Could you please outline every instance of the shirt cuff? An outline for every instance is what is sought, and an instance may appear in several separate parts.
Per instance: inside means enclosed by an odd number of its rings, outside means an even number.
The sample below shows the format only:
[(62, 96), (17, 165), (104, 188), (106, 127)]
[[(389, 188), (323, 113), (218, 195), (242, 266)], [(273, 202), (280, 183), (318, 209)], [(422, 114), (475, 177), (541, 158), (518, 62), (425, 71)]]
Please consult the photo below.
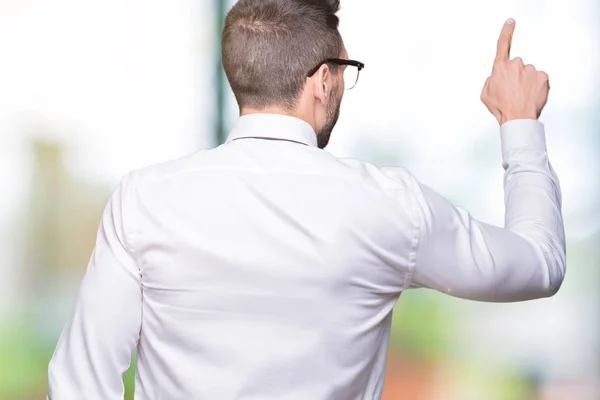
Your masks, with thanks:
[(546, 152), (545, 128), (543, 124), (537, 120), (529, 119), (520, 119), (518, 120), (512, 120), (505, 123), (500, 127), (501, 141), (503, 160), (507, 161), (508, 156), (516, 149), (523, 149), (538, 150), (542, 152)]

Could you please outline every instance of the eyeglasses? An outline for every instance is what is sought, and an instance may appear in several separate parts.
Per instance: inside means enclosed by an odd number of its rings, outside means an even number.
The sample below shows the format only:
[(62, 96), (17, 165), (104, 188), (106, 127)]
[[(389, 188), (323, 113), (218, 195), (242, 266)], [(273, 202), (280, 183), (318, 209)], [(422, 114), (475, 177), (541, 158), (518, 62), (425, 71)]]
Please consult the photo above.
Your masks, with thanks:
[(344, 67), (344, 85), (346, 90), (349, 90), (355, 87), (358, 81), (359, 76), (360, 72), (365, 66), (365, 64), (361, 62), (353, 60), (342, 59), (334, 58), (330, 58), (325, 60), (320, 63), (308, 73), (307, 77), (312, 77), (319, 69), (323, 64), (328, 64), (330, 63), (339, 65)]

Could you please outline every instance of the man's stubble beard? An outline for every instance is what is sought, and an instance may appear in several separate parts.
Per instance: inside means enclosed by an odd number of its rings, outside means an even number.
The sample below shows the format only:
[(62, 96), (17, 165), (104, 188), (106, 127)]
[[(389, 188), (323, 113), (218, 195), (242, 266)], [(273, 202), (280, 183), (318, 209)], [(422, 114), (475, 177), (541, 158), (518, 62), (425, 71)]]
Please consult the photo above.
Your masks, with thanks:
[(336, 88), (336, 96), (330, 96), (327, 103), (326, 108), (326, 122), (317, 133), (317, 141), (319, 149), (324, 149), (328, 145), (332, 131), (334, 128), (339, 118), (342, 98), (343, 90), (339, 93), (340, 92), (339, 88)]

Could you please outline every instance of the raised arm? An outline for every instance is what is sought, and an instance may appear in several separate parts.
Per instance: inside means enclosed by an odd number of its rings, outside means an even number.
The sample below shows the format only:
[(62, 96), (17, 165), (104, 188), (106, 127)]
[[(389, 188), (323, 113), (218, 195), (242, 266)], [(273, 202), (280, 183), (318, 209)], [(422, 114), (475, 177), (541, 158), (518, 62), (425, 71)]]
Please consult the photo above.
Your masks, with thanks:
[(103, 213), (98, 231), (97, 241), (80, 288), (74, 310), (62, 333), (49, 366), (49, 400), (94, 399), (110, 400), (123, 399), (123, 390), (122, 374), (128, 369), (132, 351), (137, 344), (140, 330), (142, 299), (140, 273), (128, 247), (132, 239), (125, 229), (131, 222), (132, 214), (130, 202), (131, 196), (129, 179), (127, 176), (114, 191)]
[(413, 287), (429, 287), (454, 296), (476, 300), (498, 302), (519, 301), (551, 296), (559, 289), (565, 275), (565, 240), (561, 206), (561, 193), (558, 179), (550, 164), (546, 148), (544, 126), (537, 120), (547, 100), (549, 87), (547, 75), (530, 65), (524, 66), (520, 58), (509, 60), (509, 51), (515, 24), (510, 20), (504, 25), (499, 41), (492, 74), (486, 82), (481, 99), (499, 121), (503, 156), (505, 200), (505, 228), (497, 227), (475, 220), (464, 209), (458, 208), (426, 186), (416, 184), (415, 194), (419, 225), (418, 247), (411, 283)]

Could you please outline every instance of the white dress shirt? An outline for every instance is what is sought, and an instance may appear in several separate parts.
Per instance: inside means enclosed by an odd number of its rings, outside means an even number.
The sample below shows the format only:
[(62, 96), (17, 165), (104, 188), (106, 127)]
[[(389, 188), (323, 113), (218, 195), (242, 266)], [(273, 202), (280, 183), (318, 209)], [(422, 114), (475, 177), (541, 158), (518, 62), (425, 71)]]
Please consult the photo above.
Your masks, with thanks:
[(260, 114), (240, 117), (224, 145), (127, 174), (115, 189), (102, 216), (95, 247), (79, 292), (75, 309), (63, 331), (49, 366), (49, 400), (123, 399), (122, 373), (128, 369), (132, 350), (137, 347), (136, 400), (373, 400), (381, 397), (392, 310), (402, 291), (411, 287), (426, 287), (467, 299), (498, 302), (517, 301), (552, 296), (560, 287), (565, 271), (565, 245), (559, 182), (548, 161), (543, 124), (533, 120), (514, 120), (500, 127), (505, 176), (506, 228), (482, 223), (417, 181), (404, 167), (381, 168), (355, 159), (340, 159), (317, 147), (315, 131), (305, 121), (281, 115)]

